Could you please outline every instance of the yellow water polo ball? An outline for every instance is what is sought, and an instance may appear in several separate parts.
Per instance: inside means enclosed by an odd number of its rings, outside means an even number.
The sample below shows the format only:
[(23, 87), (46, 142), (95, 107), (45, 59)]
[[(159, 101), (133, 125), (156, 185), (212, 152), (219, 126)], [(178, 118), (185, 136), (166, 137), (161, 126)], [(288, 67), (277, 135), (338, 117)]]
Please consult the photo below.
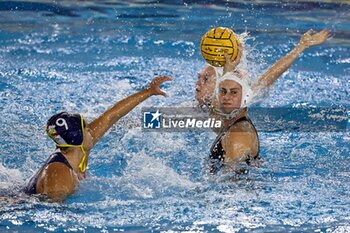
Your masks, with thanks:
[(234, 32), (230, 28), (222, 27), (218, 27), (211, 29), (203, 35), (200, 44), (201, 53), (205, 60), (210, 64), (214, 66), (220, 67), (225, 65), (225, 60), (224, 53), (226, 52), (230, 56), (230, 60), (233, 61), (236, 59), (238, 52), (238, 42)]

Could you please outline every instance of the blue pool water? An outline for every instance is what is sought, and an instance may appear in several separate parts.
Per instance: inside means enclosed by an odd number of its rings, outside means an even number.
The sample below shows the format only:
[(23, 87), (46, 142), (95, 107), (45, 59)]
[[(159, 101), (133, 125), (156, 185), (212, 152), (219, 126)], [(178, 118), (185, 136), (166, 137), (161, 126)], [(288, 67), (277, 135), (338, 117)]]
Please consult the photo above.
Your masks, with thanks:
[[(0, 232), (108, 232), (123, 231), (250, 232), (350, 232), (350, 130), (339, 132), (313, 132), (301, 131), (259, 132), (263, 165), (240, 177), (210, 176), (206, 169), (209, 146), (216, 136), (213, 132), (179, 132), (175, 133), (142, 132), (141, 127), (141, 106), (177, 106), (194, 99), (194, 87), (198, 72), (205, 64), (199, 53), (200, 36), (213, 26), (229, 26), (239, 33), (249, 32), (251, 38), (247, 40), (248, 64), (253, 80), (279, 58), (292, 49), (304, 32), (311, 28), (318, 30), (327, 27), (333, 32), (333, 38), (324, 44), (307, 50), (277, 82), (259, 106), (290, 108), (298, 104), (326, 107), (341, 106), (349, 109), (350, 71), (350, 5), (346, 3), (303, 2), (293, 3), (254, 2), (200, 1), (119, 1), (70, 1), (0, 2), (0, 107), (2, 115), (0, 119), (1, 132), (0, 141)], [(169, 75), (177, 79), (163, 88), (168, 92), (168, 98), (152, 97), (116, 124), (91, 153), (87, 180), (82, 182), (79, 191), (62, 204), (48, 203), (24, 196), (18, 191), (38, 169), (55, 147), (45, 134), (44, 127), (48, 118), (54, 113), (64, 110), (82, 113), (88, 120), (92, 120), (115, 102), (143, 88), (155, 75)]]

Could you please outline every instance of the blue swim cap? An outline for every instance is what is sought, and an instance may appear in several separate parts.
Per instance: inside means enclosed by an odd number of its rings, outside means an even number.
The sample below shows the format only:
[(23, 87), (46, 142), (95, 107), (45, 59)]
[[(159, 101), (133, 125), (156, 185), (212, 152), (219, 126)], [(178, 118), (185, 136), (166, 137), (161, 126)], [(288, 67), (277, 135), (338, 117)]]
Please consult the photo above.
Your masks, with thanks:
[(48, 120), (47, 124), (46, 131), (49, 137), (53, 139), (58, 147), (74, 147), (79, 148), (83, 151), (83, 156), (78, 166), (81, 172), (85, 173), (87, 166), (87, 155), (84, 149), (83, 143), (84, 135), (85, 123), (83, 117), (79, 114), (74, 114), (65, 112), (61, 112), (53, 116)]
[(50, 138), (54, 140), (57, 146), (65, 147), (78, 146), (82, 145), (83, 141), (84, 122), (83, 117), (79, 114), (75, 114), (64, 112), (56, 114), (49, 119), (47, 123), (46, 131)]

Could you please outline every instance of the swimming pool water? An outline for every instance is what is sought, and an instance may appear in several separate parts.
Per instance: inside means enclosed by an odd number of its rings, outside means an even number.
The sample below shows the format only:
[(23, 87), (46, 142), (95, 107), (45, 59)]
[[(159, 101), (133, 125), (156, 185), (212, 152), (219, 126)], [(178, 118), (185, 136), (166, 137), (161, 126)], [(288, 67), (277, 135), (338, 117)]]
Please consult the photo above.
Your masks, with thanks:
[[(0, 1), (0, 107), (2, 115), (0, 119), (1, 132), (0, 161), (0, 232), (113, 232), (117, 231), (260, 232), (350, 232), (350, 185), (349, 130), (341, 132), (318, 132), (296, 131), (259, 132), (263, 164), (238, 177), (226, 175), (212, 176), (207, 173), (206, 164), (210, 146), (215, 137), (214, 132), (177, 132), (171, 133), (143, 132), (141, 128), (141, 106), (178, 106), (194, 99), (194, 87), (198, 72), (205, 64), (199, 53), (200, 36), (213, 26), (229, 26), (239, 33), (249, 32), (251, 38), (247, 40), (249, 70), (254, 80), (275, 61), (293, 48), (302, 34), (310, 28), (317, 30), (327, 27), (332, 31), (334, 37), (325, 44), (308, 49), (277, 82), (259, 106), (292, 108), (296, 103), (322, 107), (339, 106), (349, 109), (350, 71), (350, 5), (345, 2), (278, 2), (177, 1), (84, 1), (80, 2), (60, 1)], [(152, 97), (116, 124), (91, 152), (87, 180), (82, 182), (79, 191), (62, 204), (41, 202), (33, 197), (27, 197), (18, 192), (54, 149), (54, 145), (45, 134), (44, 127), (48, 118), (54, 113), (64, 110), (82, 113), (90, 121), (117, 101), (143, 88), (155, 75), (170, 75), (177, 80), (164, 86), (168, 94), (168, 98)]]

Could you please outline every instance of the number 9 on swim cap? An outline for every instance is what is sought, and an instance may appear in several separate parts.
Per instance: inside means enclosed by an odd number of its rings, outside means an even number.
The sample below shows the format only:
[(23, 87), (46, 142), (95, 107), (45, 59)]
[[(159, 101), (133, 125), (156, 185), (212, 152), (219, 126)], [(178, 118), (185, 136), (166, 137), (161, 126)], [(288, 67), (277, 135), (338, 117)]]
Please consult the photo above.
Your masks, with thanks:
[(210, 64), (217, 67), (225, 66), (225, 60), (224, 53), (226, 52), (230, 56), (230, 60), (233, 61), (236, 59), (238, 52), (238, 42), (234, 32), (231, 29), (223, 27), (218, 27), (211, 29), (203, 35), (200, 44), (201, 53), (204, 59)]

